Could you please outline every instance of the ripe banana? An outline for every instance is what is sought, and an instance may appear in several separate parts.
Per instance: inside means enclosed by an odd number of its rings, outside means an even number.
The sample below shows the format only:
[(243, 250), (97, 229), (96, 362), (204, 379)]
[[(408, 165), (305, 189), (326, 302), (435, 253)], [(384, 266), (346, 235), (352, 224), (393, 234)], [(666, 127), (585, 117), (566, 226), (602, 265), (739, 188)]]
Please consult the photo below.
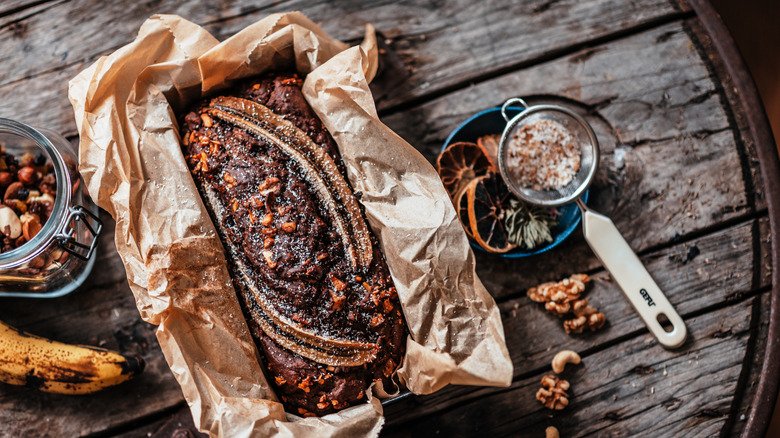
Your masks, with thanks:
[(62, 394), (86, 394), (121, 383), (140, 373), (144, 367), (143, 358), (136, 356), (125, 356), (102, 348), (64, 344), (26, 333), (0, 322), (0, 382), (37, 388), (43, 391)]

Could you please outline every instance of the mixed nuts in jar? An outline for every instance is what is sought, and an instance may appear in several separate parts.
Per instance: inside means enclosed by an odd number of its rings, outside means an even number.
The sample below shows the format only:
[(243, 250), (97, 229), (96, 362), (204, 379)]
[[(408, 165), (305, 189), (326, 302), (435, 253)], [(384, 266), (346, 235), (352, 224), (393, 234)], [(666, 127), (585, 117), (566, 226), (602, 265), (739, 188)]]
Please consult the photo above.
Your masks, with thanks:
[(78, 171), (76, 149), (71, 143), (56, 133), (43, 129), (36, 129), (22, 123), (0, 118), (0, 235), (0, 297), (57, 297), (71, 292), (84, 282), (94, 263), (94, 254), (102, 224), (97, 216), (98, 210), (86, 193)]
[(56, 179), (53, 166), (42, 153), (35, 155), (27, 153), (18, 158), (11, 155), (0, 145), (0, 194), (4, 202), (0, 206), (0, 232), (3, 236), (0, 253), (10, 251), (21, 246), (37, 235), (51, 215), (56, 195)]

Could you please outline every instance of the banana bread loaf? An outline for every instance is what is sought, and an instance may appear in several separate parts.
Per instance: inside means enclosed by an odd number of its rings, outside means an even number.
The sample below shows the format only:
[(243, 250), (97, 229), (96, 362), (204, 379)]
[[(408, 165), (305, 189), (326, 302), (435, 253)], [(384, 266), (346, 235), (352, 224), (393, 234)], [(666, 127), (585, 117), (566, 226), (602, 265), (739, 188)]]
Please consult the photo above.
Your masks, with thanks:
[(254, 339), (264, 357), (267, 374), (289, 412), (307, 416), (328, 414), (365, 400), (365, 390), (375, 381), (382, 381), (386, 389), (404, 354), (406, 328), (397, 294), (377, 240), (369, 228), (359, 202), (348, 181), (335, 142), (301, 94), (302, 80), (293, 74), (271, 74), (237, 87), (223, 95), (202, 101), (180, 119), (183, 152), (191, 172), (223, 242), (235, 288)]

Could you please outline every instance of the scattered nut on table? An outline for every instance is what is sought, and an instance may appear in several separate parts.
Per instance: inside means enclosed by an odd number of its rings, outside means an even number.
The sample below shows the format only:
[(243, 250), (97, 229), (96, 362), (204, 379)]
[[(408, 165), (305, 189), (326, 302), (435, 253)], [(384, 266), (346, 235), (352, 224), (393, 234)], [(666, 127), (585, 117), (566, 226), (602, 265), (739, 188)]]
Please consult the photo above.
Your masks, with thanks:
[(545, 429), (546, 437), (547, 438), (560, 438), (559, 431), (554, 426), (550, 426)]
[(590, 277), (586, 274), (575, 274), (558, 282), (548, 282), (528, 289), (527, 295), (532, 301), (544, 303), (547, 311), (559, 317), (572, 314), (576, 317), (564, 321), (563, 325), (566, 333), (581, 333), (586, 329), (593, 331), (600, 329), (606, 322), (605, 315), (590, 305), (587, 298), (582, 298), (581, 295), (590, 281)]
[(561, 410), (567, 406), (569, 402), (567, 393), (566, 392), (570, 386), (568, 382), (551, 375), (545, 375), (541, 380), (542, 388), (539, 389), (536, 394), (536, 399), (540, 401), (543, 405), (549, 409), (557, 410)]
[(548, 302), (567, 303), (579, 299), (586, 286), (590, 279), (587, 274), (574, 274), (569, 277), (558, 282), (547, 282), (531, 288), (527, 291), (527, 295), (534, 301), (539, 302)]
[(581, 358), (576, 352), (569, 350), (564, 350), (557, 353), (552, 360), (552, 369), (556, 374), (560, 374), (564, 371), (566, 364), (571, 363), (576, 365), (581, 363)]
[(602, 327), (606, 321), (604, 313), (594, 313), (593, 314), (585, 315), (572, 319), (564, 321), (564, 328), (567, 333), (573, 333), (578, 334), (582, 333), (585, 329), (589, 329), (591, 331), (595, 331)]

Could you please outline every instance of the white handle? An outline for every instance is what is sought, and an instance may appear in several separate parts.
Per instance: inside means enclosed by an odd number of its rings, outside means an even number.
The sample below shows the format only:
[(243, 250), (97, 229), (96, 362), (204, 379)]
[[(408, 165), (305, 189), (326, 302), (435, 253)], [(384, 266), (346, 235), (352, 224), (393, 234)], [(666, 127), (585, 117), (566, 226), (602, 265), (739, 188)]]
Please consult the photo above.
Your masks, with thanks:
[[(598, 258), (616, 281), (651, 332), (663, 346), (670, 348), (680, 347), (685, 341), (687, 332), (684, 322), (678, 314), (610, 219), (587, 208), (578, 200), (582, 212), (584, 236)], [(673, 327), (668, 333), (657, 319), (664, 314)]]

